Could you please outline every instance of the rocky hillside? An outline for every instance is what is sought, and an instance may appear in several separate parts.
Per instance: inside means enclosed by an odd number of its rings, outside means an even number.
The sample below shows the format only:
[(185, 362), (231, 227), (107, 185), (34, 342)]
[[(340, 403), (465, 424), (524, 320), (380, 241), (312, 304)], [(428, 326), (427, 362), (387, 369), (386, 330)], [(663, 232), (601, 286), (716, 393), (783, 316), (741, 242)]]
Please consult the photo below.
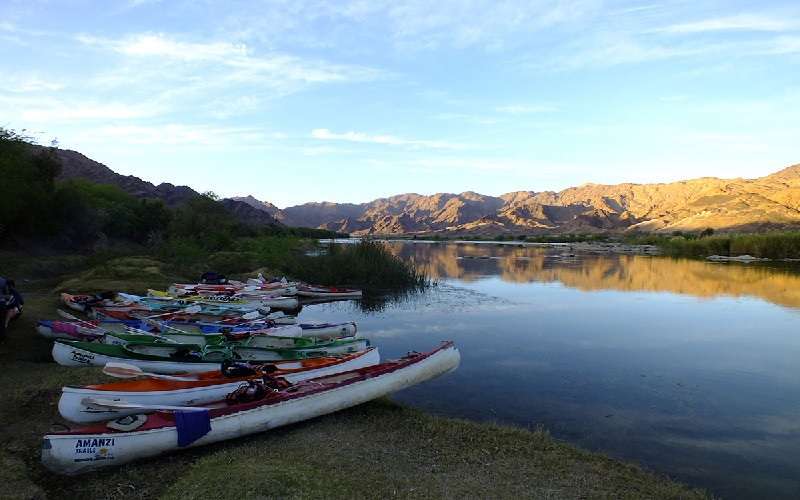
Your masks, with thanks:
[(774, 174), (756, 179), (734, 179), (702, 178), (671, 183), (602, 185), (587, 184), (557, 192), (518, 191), (495, 197), (469, 192), (458, 194), (441, 193), (432, 195), (404, 194), (360, 204), (310, 203), (282, 209), (282, 220), (291, 225), (317, 227), (355, 234), (419, 234), (440, 233), (472, 235), (519, 234), (626, 231), (665, 232), (680, 230), (696, 231), (709, 227), (719, 230), (740, 230), (753, 231), (778, 228), (800, 227), (800, 165), (794, 165)]
[[(602, 185), (587, 184), (557, 192), (516, 191), (495, 197), (472, 192), (456, 194), (442, 193), (426, 196), (412, 193), (383, 198), (360, 204), (320, 202), (303, 204), (282, 209), (252, 196), (236, 197), (221, 202), (241, 220), (254, 224), (279, 224), (326, 229), (358, 235), (371, 234), (444, 234), (475, 235), (642, 231), (646, 232), (695, 231), (704, 229), (753, 231), (779, 228), (800, 227), (800, 163), (763, 178), (749, 179), (701, 178), (671, 183)], [(133, 176), (123, 176), (75, 151), (56, 150), (63, 163), (62, 179), (85, 178), (100, 183), (113, 184), (136, 196), (162, 199), (168, 205), (175, 206), (198, 194), (189, 187), (164, 183), (157, 186)]]
[[(168, 183), (156, 185), (134, 176), (126, 176), (116, 173), (108, 167), (87, 157), (80, 153), (70, 150), (57, 149), (56, 153), (62, 164), (62, 171), (58, 180), (66, 180), (79, 178), (102, 184), (109, 184), (117, 186), (126, 192), (137, 197), (162, 199), (168, 206), (176, 206), (198, 195), (196, 191), (186, 186), (178, 186)], [(255, 208), (248, 203), (231, 199), (227, 199), (220, 202), (241, 221), (249, 224), (262, 226), (279, 224), (275, 217), (259, 207)]]
[(242, 197), (232, 197), (223, 201), (229, 202), (231, 201), (244, 203), (260, 211), (267, 213), (279, 221), (283, 221), (286, 219), (286, 215), (276, 206), (266, 201), (259, 201), (254, 197), (250, 195)]

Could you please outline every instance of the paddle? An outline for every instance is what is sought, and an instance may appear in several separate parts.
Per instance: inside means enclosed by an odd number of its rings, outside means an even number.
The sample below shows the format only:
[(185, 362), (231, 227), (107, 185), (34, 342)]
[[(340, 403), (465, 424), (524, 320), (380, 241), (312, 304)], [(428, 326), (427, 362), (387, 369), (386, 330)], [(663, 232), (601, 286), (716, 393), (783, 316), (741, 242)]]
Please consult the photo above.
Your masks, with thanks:
[(161, 314), (149, 316), (142, 319), (152, 319), (165, 316), (179, 314), (196, 314), (202, 311), (202, 305), (197, 304), (186, 307), (184, 310), (173, 311)]
[(78, 322), (86, 325), (90, 325), (95, 328), (98, 327), (89, 321), (83, 319), (73, 315), (72, 314), (61, 309), (57, 309), (57, 314), (63, 318)]
[(137, 366), (123, 363), (113, 362), (107, 362), (102, 371), (107, 375), (118, 378), (132, 378), (146, 376), (148, 377), (168, 380), (183, 381), (196, 381), (196, 378), (187, 378), (146, 372)]
[(144, 321), (148, 324), (154, 326), (160, 330), (167, 330), (172, 331), (176, 333), (190, 335), (190, 332), (177, 328), (171, 326), (161, 322), (155, 320), (151, 320), (145, 319)]
[(150, 336), (151, 337), (162, 340), (168, 343), (181, 343), (179, 342), (168, 338), (149, 331), (143, 330), (128, 326), (125, 326), (125, 330), (127, 333)]
[(118, 401), (114, 400), (87, 398), (85, 398), (80, 402), (84, 405), (89, 406), (96, 406), (119, 409), (132, 409), (155, 410), (189, 411), (206, 411), (211, 408), (199, 407), (173, 406), (163, 405), (146, 405), (131, 403), (122, 400)]
[(261, 314), (260, 312), (256, 310), (257, 311), (252, 311), (241, 316), (242, 319), (249, 320), (256, 320), (261, 319)]

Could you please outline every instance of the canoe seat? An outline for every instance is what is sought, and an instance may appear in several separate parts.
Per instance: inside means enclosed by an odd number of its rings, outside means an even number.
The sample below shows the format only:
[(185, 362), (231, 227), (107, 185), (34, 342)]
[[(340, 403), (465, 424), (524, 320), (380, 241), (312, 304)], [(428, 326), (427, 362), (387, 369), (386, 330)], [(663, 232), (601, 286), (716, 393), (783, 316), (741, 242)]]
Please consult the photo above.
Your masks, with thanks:
[(136, 414), (134, 415), (130, 415), (114, 420), (107, 422), (106, 426), (110, 429), (126, 432), (137, 429), (146, 423), (148, 418), (146, 414)]

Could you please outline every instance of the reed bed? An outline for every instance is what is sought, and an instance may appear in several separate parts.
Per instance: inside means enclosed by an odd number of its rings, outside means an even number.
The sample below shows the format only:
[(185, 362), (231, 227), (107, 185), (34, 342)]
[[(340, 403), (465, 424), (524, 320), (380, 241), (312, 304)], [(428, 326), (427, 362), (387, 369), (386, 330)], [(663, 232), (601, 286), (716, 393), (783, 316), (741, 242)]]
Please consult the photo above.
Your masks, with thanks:
[(392, 290), (421, 290), (433, 284), (426, 274), (392, 254), (383, 243), (371, 241), (363, 241), (358, 243), (342, 245), (331, 244), (317, 255), (308, 255), (290, 262), (285, 272), (291, 276), (305, 281), (327, 285), (345, 285), (358, 286), (369, 292)]

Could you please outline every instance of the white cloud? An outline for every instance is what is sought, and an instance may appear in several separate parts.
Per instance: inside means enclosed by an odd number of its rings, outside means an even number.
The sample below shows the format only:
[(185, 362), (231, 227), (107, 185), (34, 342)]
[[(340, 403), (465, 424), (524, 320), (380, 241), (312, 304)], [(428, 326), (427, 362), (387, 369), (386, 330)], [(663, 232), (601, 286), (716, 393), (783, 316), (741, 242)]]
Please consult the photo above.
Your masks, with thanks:
[(655, 30), (657, 32), (677, 34), (685, 34), (724, 31), (753, 31), (780, 32), (799, 28), (800, 24), (790, 19), (771, 17), (760, 15), (748, 14), (722, 17), (693, 22), (675, 24)]
[(515, 115), (525, 114), (546, 113), (558, 111), (556, 106), (545, 104), (539, 105), (508, 105), (495, 108), (497, 112)]
[(58, 91), (64, 88), (64, 84), (57, 82), (45, 80), (37, 76), (17, 75), (8, 74), (0, 76), (0, 91), (16, 93), (45, 92), (51, 92)]
[(243, 44), (235, 44), (222, 42), (198, 43), (179, 42), (159, 34), (160, 35), (140, 35), (121, 42), (112, 48), (123, 54), (134, 56), (153, 56), (173, 58), (187, 61), (204, 60), (218, 60), (230, 57), (239, 57), (247, 54), (247, 47)]
[(607, 67), (619, 65), (651, 62), (675, 58), (690, 57), (729, 51), (733, 48), (730, 43), (664, 43), (657, 40), (641, 39), (633, 35), (622, 33), (603, 33), (590, 37), (578, 40), (569, 45), (564, 52), (555, 54), (542, 62), (537, 61), (531, 66), (556, 70), (577, 70), (596, 67)]
[(207, 146), (235, 147), (250, 146), (268, 146), (277, 138), (275, 133), (266, 133), (258, 129), (242, 127), (219, 127), (204, 125), (193, 125), (177, 123), (155, 125), (114, 125), (85, 129), (80, 133), (71, 138), (72, 142), (83, 144), (106, 144), (110, 142), (117, 142), (128, 145)]
[(342, 133), (336, 133), (324, 128), (318, 128), (311, 131), (311, 137), (315, 139), (377, 144), (395, 146), (402, 146), (414, 148), (439, 149), (465, 149), (464, 145), (450, 142), (442, 141), (408, 139), (390, 135), (373, 135), (361, 132), (356, 132), (350, 131)]
[(0, 114), (16, 121), (53, 124), (90, 120), (125, 120), (155, 116), (162, 111), (159, 107), (150, 103), (128, 103), (120, 102), (88, 101), (80, 99), (64, 99), (21, 93), (14, 94), (0, 95)]
[[(534, 33), (559, 25), (567, 25), (589, 17), (600, 9), (602, 0), (441, 0), (434, 2), (423, 0), (408, 0), (400, 2), (392, 0), (345, 0), (334, 2), (315, 0), (297, 0), (289, 2), (274, 2), (267, 8), (255, 13), (251, 8), (244, 14), (237, 12), (225, 20), (225, 25), (250, 37), (255, 37), (275, 45), (289, 43), (318, 48), (348, 44), (356, 40), (382, 41), (387, 40), (397, 49), (425, 50), (446, 47), (464, 48), (473, 47), (495, 50), (517, 45)], [(363, 51), (365, 47), (358, 45), (350, 48)], [(323, 32), (317, 29), (321, 24), (327, 27)]]
[(163, 85), (169, 81), (169, 87), (175, 88), (174, 81), (181, 81), (181, 94), (197, 89), (203, 90), (229, 88), (239, 85), (254, 85), (263, 93), (267, 89), (283, 94), (299, 90), (303, 85), (368, 81), (386, 76), (382, 71), (362, 66), (330, 63), (325, 61), (305, 58), (274, 52), (257, 55), (245, 45), (219, 41), (187, 42), (162, 34), (140, 34), (118, 39), (95, 38), (83, 35), (77, 38), (82, 43), (119, 54), (123, 57), (121, 66), (94, 79), (98, 84), (108, 87), (142, 84)]

